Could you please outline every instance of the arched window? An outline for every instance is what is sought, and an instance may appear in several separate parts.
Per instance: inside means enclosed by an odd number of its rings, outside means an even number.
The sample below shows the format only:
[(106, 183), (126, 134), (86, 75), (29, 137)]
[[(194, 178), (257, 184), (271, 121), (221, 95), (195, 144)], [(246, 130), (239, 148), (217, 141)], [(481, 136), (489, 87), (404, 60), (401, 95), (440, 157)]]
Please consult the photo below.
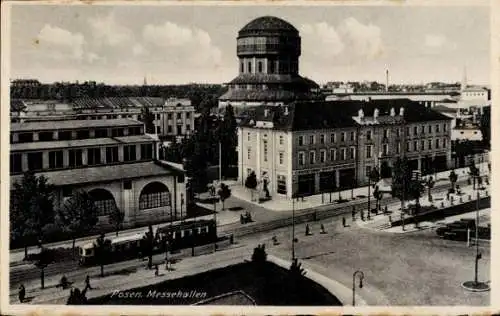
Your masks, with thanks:
[(115, 200), (112, 194), (108, 190), (102, 189), (95, 189), (88, 192), (98, 210), (98, 215), (101, 216), (109, 215), (117, 208)]
[(161, 207), (166, 206), (170, 206), (171, 203), (170, 198), (170, 193), (167, 187), (163, 184), (159, 182), (152, 182), (145, 186), (141, 192), (139, 199), (139, 209), (141, 210)]

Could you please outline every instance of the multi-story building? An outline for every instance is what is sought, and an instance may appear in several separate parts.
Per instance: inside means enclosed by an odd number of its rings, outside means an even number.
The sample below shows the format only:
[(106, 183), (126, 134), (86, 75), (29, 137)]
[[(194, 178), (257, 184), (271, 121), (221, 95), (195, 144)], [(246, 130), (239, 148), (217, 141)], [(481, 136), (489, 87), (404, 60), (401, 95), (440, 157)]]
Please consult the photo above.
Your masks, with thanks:
[(144, 126), (141, 122), (129, 119), (108, 119), (106, 120), (76, 120), (12, 123), (10, 137), (10, 182), (14, 183), (21, 180), (24, 172), (33, 171), (37, 175), (44, 175), (55, 186), (54, 207), (59, 208), (72, 193), (82, 189), (90, 194), (99, 210), (99, 217), (102, 223), (107, 223), (106, 218), (116, 207), (125, 213), (125, 226), (143, 222), (174, 219), (186, 214), (182, 210), (185, 205), (185, 185), (183, 170), (174, 168), (157, 160), (156, 153), (156, 142), (148, 135), (144, 134)]
[(258, 179), (268, 178), (270, 192), (290, 197), (294, 194), (313, 194), (366, 184), (370, 170), (375, 167), (386, 177), (390, 177), (393, 164), (397, 157), (406, 157), (413, 169), (418, 169), (425, 173), (431, 171), (431, 164), (438, 170), (446, 170), (451, 161), (450, 140), (450, 118), (420, 104), (406, 99), (398, 100), (315, 102), (295, 102), (282, 107), (259, 106), (248, 112), (248, 116), (242, 120), (238, 129), (239, 180), (242, 185), (250, 172), (256, 172)]
[(219, 108), (223, 108), (229, 104), (233, 106), (237, 115), (240, 109), (264, 104), (275, 105), (283, 104), (296, 100), (316, 100), (323, 97), (315, 93), (320, 87), (312, 80), (299, 76), (299, 58), (301, 54), (301, 39), (298, 31), (293, 25), (279, 18), (270, 16), (265, 16), (252, 20), (239, 31), (237, 39), (237, 53), (239, 61), (239, 75), (228, 84), (228, 91), (219, 98)]
[(155, 133), (159, 135), (167, 137), (180, 136), (186, 136), (192, 133), (194, 125), (194, 120), (195, 110), (189, 99), (181, 99), (171, 98), (167, 99), (148, 97), (117, 97), (113, 98), (92, 98), (78, 99), (70, 103), (66, 103), (57, 101), (35, 100), (23, 100), (15, 99), (11, 100), (11, 122), (30, 122), (64, 120), (99, 120), (128, 118), (136, 120), (142, 120), (142, 108), (147, 107), (154, 116)]

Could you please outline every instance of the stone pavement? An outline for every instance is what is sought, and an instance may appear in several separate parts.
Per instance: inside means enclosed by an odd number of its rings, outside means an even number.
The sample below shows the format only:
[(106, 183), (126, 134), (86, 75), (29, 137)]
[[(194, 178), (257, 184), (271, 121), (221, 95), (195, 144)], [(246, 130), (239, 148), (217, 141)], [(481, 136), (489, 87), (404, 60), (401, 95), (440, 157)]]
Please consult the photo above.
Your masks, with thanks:
[[(292, 200), (285, 197), (276, 195), (271, 198), (271, 200), (260, 203), (252, 200), (252, 193), (240, 183), (236, 181), (222, 181), (231, 187), (232, 195), (237, 198), (254, 204), (272, 211), (288, 211), (292, 209)], [(302, 200), (294, 202), (294, 206), (296, 210), (305, 209), (322, 206), (330, 202), (330, 196), (329, 192), (324, 194), (319, 194), (306, 197)], [(368, 187), (366, 186), (340, 191), (341, 198), (349, 200), (353, 197), (367, 197), (368, 193)], [(448, 178), (451, 170), (436, 173), (435, 182), (436, 180), (436, 185), (446, 182), (450, 183)], [(469, 167), (465, 168), (454, 169), (458, 177), (457, 181), (461, 181), (468, 178)], [(483, 163), (476, 166), (480, 169), (482, 175), (488, 175), (487, 163)], [(339, 192), (334, 192), (331, 194), (332, 198), (332, 203), (339, 198)], [(254, 199), (258, 193), (254, 193)]]

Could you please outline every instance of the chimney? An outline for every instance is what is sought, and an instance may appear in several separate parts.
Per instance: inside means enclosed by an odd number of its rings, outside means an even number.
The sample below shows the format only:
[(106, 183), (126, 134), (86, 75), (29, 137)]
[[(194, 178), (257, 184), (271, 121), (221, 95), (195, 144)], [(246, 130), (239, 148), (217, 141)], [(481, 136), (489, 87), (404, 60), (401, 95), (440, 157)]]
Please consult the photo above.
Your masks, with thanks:
[(358, 112), (358, 117), (361, 121), (364, 117), (364, 113), (363, 109), (360, 109)]
[(395, 115), (395, 109), (392, 107), (390, 110), (390, 116), (394, 117)]
[(400, 116), (404, 116), (404, 107), (401, 107), (399, 113)]
[(390, 70), (386, 69), (386, 92), (388, 92), (389, 84), (389, 71)]
[(374, 120), (378, 120), (377, 119), (379, 115), (379, 111), (376, 107), (374, 110), (374, 115), (373, 113)]

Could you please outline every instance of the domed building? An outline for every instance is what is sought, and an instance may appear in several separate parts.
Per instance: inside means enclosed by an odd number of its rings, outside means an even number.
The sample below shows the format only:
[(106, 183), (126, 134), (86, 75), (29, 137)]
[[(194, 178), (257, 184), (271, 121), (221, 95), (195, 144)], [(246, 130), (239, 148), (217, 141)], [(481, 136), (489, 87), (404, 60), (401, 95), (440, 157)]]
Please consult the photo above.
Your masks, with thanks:
[(301, 40), (298, 30), (289, 23), (276, 17), (264, 16), (251, 21), (239, 31), (237, 39), (237, 55), (239, 59), (239, 75), (228, 84), (228, 91), (219, 98), (219, 109), (229, 104), (237, 109), (264, 104), (271, 105), (282, 105), (294, 101), (302, 101), (324, 99), (317, 92), (319, 87), (315, 82), (299, 75), (299, 58), (301, 54)]

